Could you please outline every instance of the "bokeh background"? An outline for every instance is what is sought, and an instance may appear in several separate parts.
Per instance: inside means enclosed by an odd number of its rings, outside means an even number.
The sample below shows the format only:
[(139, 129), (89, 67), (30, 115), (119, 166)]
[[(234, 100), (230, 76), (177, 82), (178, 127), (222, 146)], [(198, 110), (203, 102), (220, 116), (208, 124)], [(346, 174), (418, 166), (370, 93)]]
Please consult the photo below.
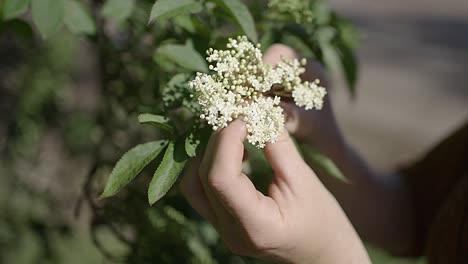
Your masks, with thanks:
[[(355, 101), (350, 100), (343, 89), (335, 89), (333, 100), (339, 122), (347, 137), (373, 166), (383, 169), (391, 169), (414, 160), (462, 124), (468, 119), (468, 88), (466, 84), (468, 80), (468, 2), (461, 0), (436, 1), (432, 0), (400, 1), (342, 0), (331, 0), (332, 6), (356, 24), (360, 33), (361, 41), (358, 50), (360, 65), (359, 94)], [(338, 78), (335, 84), (343, 85)]]
[[(88, 119), (100, 106), (98, 68), (95, 49), (86, 41), (65, 36), (55, 39), (58, 48), (47, 53), (48, 65), (43, 70), (29, 71), (20, 65), (29, 57), (38, 56), (34, 63), (41, 63), (40, 54), (24, 53), (30, 47), (17, 41), (3, 31), (0, 35), (0, 152), (7, 153), (12, 135), (21, 140), (15, 141), (15, 147), (24, 151), (21, 155), (30, 155), (28, 148), (36, 143), (34, 159), (15, 159), (16, 164), (10, 164), (11, 157), (2, 158), (0, 165), (0, 248), (0, 263), (43, 263), (38, 259), (46, 254), (57, 263), (110, 263), (96, 246), (90, 234), (90, 209), (85, 207), (75, 214), (88, 171), (92, 169), (94, 153), (86, 152), (88, 141), (76, 138), (83, 134), (99, 137), (100, 131), (92, 131), (92, 122)], [(359, 30), (360, 42), (358, 53), (360, 72), (357, 97), (352, 99), (339, 76), (333, 76), (334, 84), (332, 99), (339, 124), (347, 138), (373, 167), (383, 170), (391, 170), (414, 160), (468, 119), (468, 2), (464, 0), (418, 0), (412, 1), (330, 0), (332, 7), (353, 22)], [(51, 98), (59, 98), (61, 109), (67, 113), (77, 112), (82, 114), (64, 115), (65, 119), (46, 129), (39, 138), (36, 131), (43, 129), (40, 125), (27, 123), (29, 118), (43, 118), (35, 116), (36, 107)], [(107, 251), (125, 251), (125, 246), (115, 238), (107, 228), (97, 231), (98, 239), (105, 241)], [(375, 263), (418, 263), (424, 260), (396, 259), (373, 247), (370, 251)], [(20, 125), (27, 133), (18, 137), (16, 129), (11, 126), (17, 116), (12, 114), (19, 109), (26, 113)], [(114, 140), (125, 146), (125, 130), (114, 132)], [(83, 155), (70, 155), (69, 150), (62, 144), (67, 141)], [(19, 100), (16, 95), (28, 88), (25, 100)], [(46, 109), (46, 113), (57, 109)], [(64, 84), (66, 89), (58, 90)], [(29, 87), (19, 87), (25, 83)], [(103, 171), (104, 176), (110, 171)]]

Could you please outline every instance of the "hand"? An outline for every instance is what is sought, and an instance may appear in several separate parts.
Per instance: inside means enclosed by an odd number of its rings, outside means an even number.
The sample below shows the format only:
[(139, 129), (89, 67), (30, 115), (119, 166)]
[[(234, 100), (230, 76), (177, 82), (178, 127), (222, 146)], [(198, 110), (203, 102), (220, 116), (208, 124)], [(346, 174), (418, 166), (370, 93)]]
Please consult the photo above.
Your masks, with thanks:
[(202, 161), (194, 161), (181, 183), (181, 190), (191, 205), (217, 229), (221, 238), (234, 253), (288, 263), (370, 263), (361, 243), (355, 232), (337, 203), (320, 182), (314, 173), (302, 159), (288, 133), (284, 133), (276, 144), (267, 144), (265, 151), (266, 156), (275, 173), (275, 177), (270, 186), (268, 197), (258, 192), (248, 177), (242, 173), (242, 163), (244, 155), (244, 142), (247, 135), (245, 123), (240, 120), (236, 120), (220, 132), (213, 133)]
[[(300, 141), (306, 143), (313, 145), (321, 151), (328, 153), (341, 147), (343, 140), (335, 120), (329, 98), (330, 94), (325, 97), (324, 107), (321, 111), (313, 110), (306, 110), (297, 106), (292, 102), (282, 102), (281, 105), (283, 107), (286, 117), (286, 121), (285, 125), (287, 130), (296, 138)], [(291, 48), (282, 44), (274, 44), (265, 53), (264, 58), (264, 62), (273, 66), (277, 65), (280, 61), (282, 57), (286, 59), (300, 59), (300, 56)], [(302, 77), (305, 80), (311, 82), (319, 78), (321, 84), (330, 92), (330, 83), (322, 66), (319, 62), (309, 59), (306, 67), (306, 71)]]

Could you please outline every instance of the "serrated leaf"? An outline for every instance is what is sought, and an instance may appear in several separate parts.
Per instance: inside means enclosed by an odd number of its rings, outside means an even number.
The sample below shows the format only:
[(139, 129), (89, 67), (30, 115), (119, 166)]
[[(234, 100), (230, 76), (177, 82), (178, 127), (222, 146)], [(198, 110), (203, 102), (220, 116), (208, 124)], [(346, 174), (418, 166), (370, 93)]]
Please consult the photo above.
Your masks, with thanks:
[(301, 149), (303, 154), (314, 164), (317, 166), (324, 172), (329, 176), (331, 176), (343, 182), (348, 183), (349, 183), (349, 180), (344, 176), (340, 170), (331, 159), (322, 154), (318, 151), (306, 145), (301, 145)]
[(165, 152), (163, 159), (161, 163), (154, 174), (153, 178), (150, 184), (148, 191), (148, 198), (150, 205), (152, 205), (165, 195), (176, 181), (178, 177), (182, 171), (187, 161), (188, 157), (185, 152), (184, 148), (184, 144), (170, 142)]
[(118, 23), (120, 23), (127, 19), (132, 13), (135, 6), (135, 0), (107, 0), (104, 5), (102, 9), (102, 15), (107, 18), (111, 19), (117, 22)]
[(124, 154), (115, 166), (107, 182), (105, 189), (100, 198), (105, 198), (113, 195), (120, 191), (123, 187), (133, 180), (151, 161), (155, 159), (158, 155), (166, 146), (168, 142), (165, 140), (150, 142), (138, 145)]
[(63, 24), (64, 14), (64, 0), (32, 0), (32, 18), (39, 31), (44, 38), (46, 38), (59, 31), (59, 30)]
[(226, 10), (233, 18), (250, 40), (257, 44), (258, 41), (258, 37), (254, 21), (252, 16), (247, 6), (239, 0), (215, 0), (213, 1)]
[(150, 17), (148, 23), (152, 23), (157, 19), (165, 19), (179, 15), (185, 13), (189, 13), (198, 12), (202, 10), (202, 4), (193, 0), (157, 0), (154, 4), (152, 8)]
[(208, 68), (207, 64), (205, 60), (193, 47), (191, 43), (187, 42), (185, 45), (173, 44), (167, 44), (162, 46), (158, 48), (155, 54), (154, 58), (157, 63), (158, 59), (158, 56), (164, 56), (173, 62), (180, 66), (189, 70), (201, 72), (207, 72)]
[(138, 117), (139, 122), (143, 124), (150, 124), (158, 127), (164, 129), (169, 132), (171, 133), (175, 132), (173, 127), (170, 123), (170, 120), (166, 117), (163, 116), (146, 113), (144, 114), (140, 114)]
[(94, 34), (96, 30), (94, 22), (88, 13), (85, 6), (81, 2), (74, 0), (67, 0), (65, 3), (65, 13), (66, 15), (64, 20), (65, 24), (69, 30), (73, 33), (78, 34)]
[(6, 20), (14, 18), (20, 15), (26, 11), (30, 2), (30, 0), (7, 0), (4, 2), (3, 9), (3, 18)]

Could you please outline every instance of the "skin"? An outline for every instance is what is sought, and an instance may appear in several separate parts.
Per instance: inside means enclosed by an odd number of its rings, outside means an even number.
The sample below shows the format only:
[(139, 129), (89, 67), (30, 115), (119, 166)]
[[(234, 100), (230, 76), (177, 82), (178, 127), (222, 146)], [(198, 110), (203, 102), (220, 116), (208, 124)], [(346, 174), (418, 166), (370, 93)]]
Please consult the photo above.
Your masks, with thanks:
[[(416, 243), (415, 224), (411, 200), (403, 180), (399, 175), (381, 173), (371, 169), (366, 163), (346, 141), (337, 125), (333, 112), (331, 103), (327, 95), (323, 111), (307, 111), (290, 103), (284, 103), (282, 106), (286, 114), (286, 129), (299, 141), (314, 147), (334, 161), (337, 166), (351, 183), (344, 183), (319, 171), (318, 176), (322, 182), (336, 198), (361, 237), (365, 240), (377, 245), (396, 255), (410, 255)], [(301, 58), (298, 54), (288, 46), (277, 44), (271, 47), (265, 54), (264, 61), (275, 66), (283, 56), (288, 59)], [(318, 78), (329, 91), (331, 85), (320, 64), (310, 59), (302, 79), (312, 81)], [(313, 168), (313, 163), (309, 162)]]
[(202, 160), (192, 160), (191, 167), (181, 181), (181, 190), (191, 205), (217, 229), (221, 238), (232, 252), (240, 255), (256, 257), (283, 263), (312, 263), (316, 264), (341, 263), (354, 263), (365, 264), (370, 262), (362, 243), (337, 202), (322, 184), (316, 175), (301, 157), (289, 135), (285, 130), (276, 144), (267, 144), (264, 150), (267, 158), (275, 173), (274, 181), (270, 185), (268, 197), (258, 192), (248, 177), (242, 171), (242, 164), (245, 153), (244, 144), (247, 134), (245, 123), (236, 119), (227, 127), (212, 136)]
[[(216, 228), (225, 244), (236, 254), (261, 258), (284, 263), (371, 263), (354, 228), (364, 239), (380, 246), (395, 254), (405, 254), (410, 251), (414, 240), (413, 218), (407, 190), (398, 175), (384, 175), (371, 170), (367, 165), (345, 141), (336, 123), (330, 102), (327, 95), (324, 109), (320, 111), (306, 111), (290, 103), (281, 103), (286, 115), (286, 130), (277, 143), (267, 145), (264, 152), (275, 173), (268, 196), (261, 194), (242, 171), (242, 162), (246, 155), (244, 144), (246, 136), (245, 124), (237, 119), (222, 131), (213, 134), (203, 157), (193, 160), (187, 173), (181, 181), (181, 189), (190, 204)], [(332, 159), (352, 184), (341, 182), (323, 173), (316, 174), (302, 158), (291, 140), (289, 132), (299, 141), (313, 146)], [(264, 61), (275, 66), (282, 57), (289, 59), (300, 57), (289, 47), (277, 44), (271, 47), (264, 55)], [(323, 86), (330, 87), (321, 64), (309, 59), (303, 79), (312, 81), (319, 77)]]

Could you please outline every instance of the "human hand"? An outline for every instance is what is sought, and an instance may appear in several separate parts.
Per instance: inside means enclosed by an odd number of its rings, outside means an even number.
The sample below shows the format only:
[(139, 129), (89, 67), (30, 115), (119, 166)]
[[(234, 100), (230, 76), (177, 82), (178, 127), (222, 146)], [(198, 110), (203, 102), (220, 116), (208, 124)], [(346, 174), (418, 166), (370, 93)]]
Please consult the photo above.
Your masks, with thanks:
[(244, 144), (247, 134), (245, 123), (240, 120), (236, 120), (219, 132), (215, 132), (211, 138), (202, 161), (194, 161), (181, 183), (182, 192), (193, 207), (217, 229), (221, 238), (231, 251), (240, 255), (257, 257), (287, 263), (370, 263), (361, 242), (336, 201), (321, 184), (314, 173), (302, 159), (288, 133), (284, 132), (276, 144), (267, 144), (264, 150), (267, 158), (276, 175), (270, 186), (268, 197), (257, 191), (251, 181), (242, 171), (242, 163), (244, 156)]
[[(286, 118), (285, 127), (293, 136), (301, 142), (307, 143), (313, 145), (326, 154), (337, 149), (343, 144), (343, 140), (335, 120), (328, 94), (324, 100), (324, 107), (321, 111), (313, 110), (307, 110), (297, 106), (291, 102), (282, 102), (281, 105), (284, 110)], [(273, 66), (277, 65), (280, 61), (282, 57), (286, 59), (300, 59), (300, 55), (296, 53), (293, 49), (288, 46), (281, 44), (274, 44), (266, 51), (263, 58), (264, 62)], [(326, 87), (328, 92), (330, 91), (330, 83), (324, 69), (320, 63), (310, 58), (305, 66), (306, 70), (302, 77), (302, 79), (310, 82), (319, 79), (322, 86)]]

